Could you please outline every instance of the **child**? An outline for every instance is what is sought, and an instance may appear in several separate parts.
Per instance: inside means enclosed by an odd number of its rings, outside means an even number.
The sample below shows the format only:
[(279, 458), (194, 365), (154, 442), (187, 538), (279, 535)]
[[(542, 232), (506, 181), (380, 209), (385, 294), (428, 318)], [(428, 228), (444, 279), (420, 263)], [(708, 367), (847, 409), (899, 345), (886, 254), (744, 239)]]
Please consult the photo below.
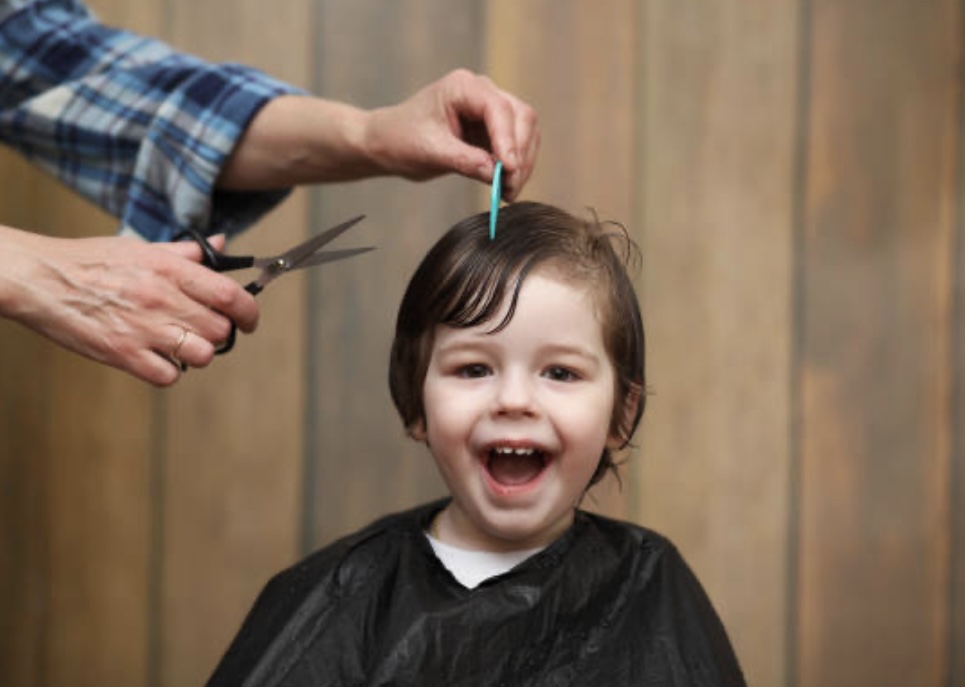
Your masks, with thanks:
[(319, 687), (330, 685), (508, 686), (537, 685), (744, 685), (743, 677), (724, 630), (702, 588), (672, 544), (649, 530), (578, 510), (584, 491), (614, 467), (613, 453), (628, 446), (644, 407), (644, 338), (638, 304), (624, 265), (633, 247), (625, 233), (545, 205), (527, 202), (506, 206), (499, 214), (496, 237), (490, 240), (487, 212), (458, 223), (432, 248), (414, 274), (400, 307), (388, 375), (392, 396), (409, 435), (427, 444), (451, 493), (451, 498), (387, 517), (327, 547), (270, 581), (208, 685)]

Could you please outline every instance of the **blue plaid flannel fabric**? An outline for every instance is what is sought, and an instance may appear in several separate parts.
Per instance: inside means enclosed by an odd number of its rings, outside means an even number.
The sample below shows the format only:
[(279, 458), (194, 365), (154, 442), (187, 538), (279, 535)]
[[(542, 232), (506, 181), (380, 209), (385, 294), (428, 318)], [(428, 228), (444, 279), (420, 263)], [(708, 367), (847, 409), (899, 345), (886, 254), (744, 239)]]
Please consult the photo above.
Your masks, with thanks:
[(0, 0), (0, 140), (121, 220), (121, 229), (154, 241), (167, 240), (189, 225), (210, 234), (219, 232), (236, 233), (249, 226), (286, 196), (288, 189), (256, 193), (216, 192), (213, 183), (249, 121), (266, 102), (280, 94), (301, 92), (252, 68), (231, 64), (213, 64), (176, 52), (159, 41), (101, 25), (77, 0)]

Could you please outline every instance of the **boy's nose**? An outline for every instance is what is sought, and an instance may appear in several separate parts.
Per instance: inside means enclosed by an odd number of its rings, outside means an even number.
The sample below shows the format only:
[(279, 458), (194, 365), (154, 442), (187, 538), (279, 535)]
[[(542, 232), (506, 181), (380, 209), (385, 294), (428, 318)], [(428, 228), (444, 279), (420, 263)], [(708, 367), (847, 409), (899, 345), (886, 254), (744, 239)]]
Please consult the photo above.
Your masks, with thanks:
[(494, 406), (496, 413), (502, 415), (519, 415), (534, 414), (536, 410), (536, 396), (532, 381), (525, 374), (517, 373), (505, 373), (500, 376)]

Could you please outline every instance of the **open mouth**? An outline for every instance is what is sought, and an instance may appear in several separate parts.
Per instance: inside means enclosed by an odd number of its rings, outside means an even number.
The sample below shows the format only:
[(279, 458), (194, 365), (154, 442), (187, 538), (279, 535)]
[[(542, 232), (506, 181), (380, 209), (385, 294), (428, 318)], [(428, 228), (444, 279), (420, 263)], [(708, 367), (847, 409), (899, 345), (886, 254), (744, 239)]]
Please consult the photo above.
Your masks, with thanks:
[(494, 484), (505, 487), (518, 487), (526, 485), (534, 481), (541, 475), (549, 460), (548, 455), (542, 450), (532, 447), (495, 446), (487, 450), (485, 456), (485, 467)]

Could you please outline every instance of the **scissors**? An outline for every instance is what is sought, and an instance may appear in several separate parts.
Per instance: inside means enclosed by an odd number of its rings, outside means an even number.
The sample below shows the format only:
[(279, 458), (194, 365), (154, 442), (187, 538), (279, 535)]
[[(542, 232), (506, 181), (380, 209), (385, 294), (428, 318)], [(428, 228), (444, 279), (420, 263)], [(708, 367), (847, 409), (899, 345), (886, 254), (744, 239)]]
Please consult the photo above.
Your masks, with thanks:
[[(192, 228), (179, 233), (173, 240), (192, 239), (200, 245), (203, 255), (201, 264), (219, 273), (251, 268), (259, 268), (262, 272), (243, 288), (253, 295), (257, 295), (271, 282), (278, 277), (289, 272), (351, 257), (373, 250), (373, 246), (326, 251), (320, 249), (363, 219), (365, 215), (359, 215), (319, 234), (278, 255), (267, 257), (229, 255), (216, 250), (200, 232)], [(233, 348), (236, 337), (236, 325), (232, 322), (229, 335), (224, 343), (216, 350), (216, 354), (225, 354)]]

